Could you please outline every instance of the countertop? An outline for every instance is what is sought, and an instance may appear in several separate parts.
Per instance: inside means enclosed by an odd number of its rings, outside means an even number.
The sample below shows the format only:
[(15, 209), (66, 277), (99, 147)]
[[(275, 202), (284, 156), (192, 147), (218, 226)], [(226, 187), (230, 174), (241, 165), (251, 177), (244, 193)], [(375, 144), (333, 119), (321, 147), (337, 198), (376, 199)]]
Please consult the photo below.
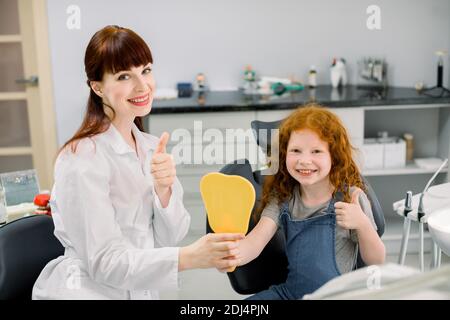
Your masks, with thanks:
[(266, 110), (275, 110), (292, 109), (298, 106), (313, 101), (317, 102), (325, 106), (335, 108), (380, 106), (389, 105), (439, 104), (450, 104), (450, 95), (439, 97), (440, 89), (435, 89), (425, 94), (417, 92), (414, 88), (400, 87), (388, 87), (384, 90), (362, 89), (356, 86), (348, 86), (338, 89), (334, 89), (330, 86), (319, 86), (314, 89), (306, 88), (299, 92), (288, 93), (278, 96), (247, 95), (240, 91), (210, 91), (204, 92), (202, 96), (197, 92), (193, 93), (192, 97), (186, 98), (180, 98), (165, 100), (154, 100), (151, 114), (198, 112), (237, 111)]

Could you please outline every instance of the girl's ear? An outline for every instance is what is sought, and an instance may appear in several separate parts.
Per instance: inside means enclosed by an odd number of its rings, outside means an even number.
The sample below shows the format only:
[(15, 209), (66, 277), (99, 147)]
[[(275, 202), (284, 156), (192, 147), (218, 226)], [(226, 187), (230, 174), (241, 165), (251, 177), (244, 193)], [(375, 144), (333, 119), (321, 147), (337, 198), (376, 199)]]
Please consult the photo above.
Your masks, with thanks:
[(100, 97), (102, 98), (103, 96), (102, 87), (101, 89), (101, 84), (97, 81), (91, 81), (90, 84), (91, 89)]

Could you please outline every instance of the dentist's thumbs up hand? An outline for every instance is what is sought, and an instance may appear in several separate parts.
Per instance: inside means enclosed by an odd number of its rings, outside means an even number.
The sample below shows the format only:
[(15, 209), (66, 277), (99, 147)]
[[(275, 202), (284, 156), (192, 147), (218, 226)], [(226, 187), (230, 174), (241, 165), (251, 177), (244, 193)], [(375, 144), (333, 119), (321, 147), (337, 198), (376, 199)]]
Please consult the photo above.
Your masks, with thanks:
[(169, 133), (164, 132), (161, 136), (157, 147), (152, 157), (151, 164), (151, 173), (154, 179), (154, 187), (157, 194), (160, 199), (162, 205), (165, 207), (164, 201), (167, 197), (167, 204), (170, 197), (171, 191), (171, 187), (175, 181), (176, 175), (175, 163), (171, 154), (166, 153), (166, 148), (169, 138)]
[(345, 229), (353, 229), (357, 230), (363, 228), (366, 224), (370, 222), (368, 218), (364, 213), (360, 205), (359, 200), (359, 196), (362, 190), (358, 188), (351, 194), (351, 203), (341, 202), (336, 202), (335, 205), (336, 219), (336, 223), (341, 227)]

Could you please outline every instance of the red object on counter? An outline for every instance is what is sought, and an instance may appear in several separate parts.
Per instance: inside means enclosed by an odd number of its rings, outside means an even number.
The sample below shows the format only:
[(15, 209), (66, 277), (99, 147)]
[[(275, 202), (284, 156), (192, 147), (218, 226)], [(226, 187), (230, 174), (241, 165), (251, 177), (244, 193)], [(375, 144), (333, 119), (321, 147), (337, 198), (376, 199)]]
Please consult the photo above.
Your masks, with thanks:
[(49, 204), (50, 198), (50, 194), (39, 194), (35, 196), (34, 200), (34, 204), (39, 207), (35, 210), (35, 214), (45, 214), (51, 216), (51, 208)]
[(39, 194), (35, 196), (34, 200), (34, 204), (38, 206), (46, 207), (47, 206), (50, 199), (50, 195), (48, 194)]

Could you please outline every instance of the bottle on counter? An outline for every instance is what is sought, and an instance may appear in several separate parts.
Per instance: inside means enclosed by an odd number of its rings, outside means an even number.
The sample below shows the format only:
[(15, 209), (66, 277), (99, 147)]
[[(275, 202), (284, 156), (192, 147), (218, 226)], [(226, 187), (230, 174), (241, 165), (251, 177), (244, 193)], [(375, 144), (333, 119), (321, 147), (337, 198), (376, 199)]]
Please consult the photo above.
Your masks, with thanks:
[(244, 75), (244, 93), (249, 94), (255, 94), (257, 90), (256, 73), (253, 69), (251, 65), (247, 65), (245, 68)]
[(314, 65), (313, 64), (310, 68), (308, 76), (308, 82), (309, 88), (315, 88), (317, 85), (317, 73), (316, 69)]
[(204, 73), (198, 73), (196, 77), (195, 83), (195, 87), (194, 90), (196, 91), (203, 92), (207, 90), (206, 79)]

